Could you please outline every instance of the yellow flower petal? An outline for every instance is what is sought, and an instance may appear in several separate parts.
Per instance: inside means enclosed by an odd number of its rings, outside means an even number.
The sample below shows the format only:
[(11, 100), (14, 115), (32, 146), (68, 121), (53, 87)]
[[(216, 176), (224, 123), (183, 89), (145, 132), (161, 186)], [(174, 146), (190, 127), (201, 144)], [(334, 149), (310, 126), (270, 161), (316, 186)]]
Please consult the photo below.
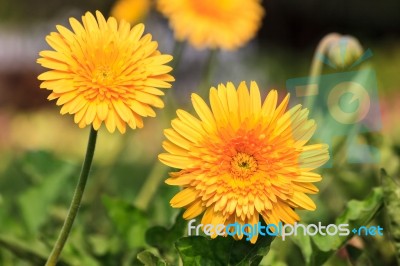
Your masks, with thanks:
[(205, 209), (204, 205), (203, 207), (201, 201), (196, 201), (196, 202), (189, 206), (185, 212), (183, 214), (183, 218), (188, 220), (193, 218), (197, 216), (202, 213)]
[(171, 167), (182, 169), (185, 169), (190, 165), (191, 161), (186, 157), (182, 156), (163, 153), (158, 156), (159, 160), (165, 164)]
[(181, 191), (172, 198), (170, 202), (171, 206), (176, 207), (178, 208), (183, 207), (194, 202), (197, 197), (197, 193), (192, 189), (185, 189)]

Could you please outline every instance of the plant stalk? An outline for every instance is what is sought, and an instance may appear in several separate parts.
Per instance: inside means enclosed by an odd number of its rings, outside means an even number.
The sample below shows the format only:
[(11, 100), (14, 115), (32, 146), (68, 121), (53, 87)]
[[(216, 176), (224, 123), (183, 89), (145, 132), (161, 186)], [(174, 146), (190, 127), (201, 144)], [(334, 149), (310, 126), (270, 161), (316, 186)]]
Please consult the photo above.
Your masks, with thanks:
[(82, 167), (80, 175), (69, 209), (68, 213), (61, 230), (57, 240), (49, 257), (45, 265), (46, 266), (55, 266), (57, 262), (65, 244), (68, 238), (74, 221), (78, 212), (84, 192), (90, 170), (92, 163), (95, 149), (97, 136), (97, 132), (92, 126), (90, 133), (86, 153), (84, 161)]

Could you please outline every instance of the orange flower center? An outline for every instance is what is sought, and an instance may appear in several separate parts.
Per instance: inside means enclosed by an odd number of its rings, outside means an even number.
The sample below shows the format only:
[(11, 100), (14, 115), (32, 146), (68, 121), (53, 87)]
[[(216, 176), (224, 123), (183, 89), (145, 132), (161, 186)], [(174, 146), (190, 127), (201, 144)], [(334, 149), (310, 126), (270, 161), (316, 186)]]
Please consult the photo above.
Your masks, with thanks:
[(112, 70), (109, 66), (102, 66), (97, 68), (96, 68), (94, 72), (93, 73), (93, 77), (92, 82), (97, 84), (99, 85), (108, 86), (114, 83), (115, 78), (114, 74)]
[(87, 100), (92, 101), (96, 99), (103, 101), (106, 99), (120, 98), (123, 93), (125, 93), (124, 89), (119, 87), (115, 85), (117, 77), (115, 72), (112, 67), (106, 65), (102, 66), (95, 67), (91, 74), (92, 79), (86, 85), (86, 89), (84, 89), (84, 96)]
[(258, 166), (257, 161), (254, 157), (245, 153), (241, 153), (239, 152), (232, 158), (231, 163), (231, 172), (234, 177), (240, 179), (245, 179), (252, 175), (257, 169)]

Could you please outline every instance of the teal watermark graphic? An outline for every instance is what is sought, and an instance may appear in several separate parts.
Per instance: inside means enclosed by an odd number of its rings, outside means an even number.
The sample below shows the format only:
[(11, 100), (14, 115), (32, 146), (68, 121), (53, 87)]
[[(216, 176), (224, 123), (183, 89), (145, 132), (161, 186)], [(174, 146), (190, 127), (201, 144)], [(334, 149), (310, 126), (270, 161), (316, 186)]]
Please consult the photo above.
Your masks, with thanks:
[[(369, 67), (358, 70), (351, 70), (372, 56), (372, 52), (368, 49), (364, 54), (349, 67), (348, 71), (310, 77), (295, 78), (287, 80), (286, 84), (288, 92), (292, 95), (292, 105), (301, 104), (310, 110), (310, 117), (316, 120), (317, 128), (314, 138), (329, 145), (331, 154), (335, 143), (341, 138), (345, 138), (345, 144), (346, 150), (345, 155), (348, 163), (378, 163), (380, 158), (379, 153), (377, 148), (365, 143), (361, 135), (380, 131), (381, 127), (381, 116), (379, 104), (378, 89), (375, 70)], [(326, 64), (334, 69), (338, 69), (327, 57), (321, 56), (320, 59)], [(332, 155), (330, 161), (322, 167), (332, 167)]]

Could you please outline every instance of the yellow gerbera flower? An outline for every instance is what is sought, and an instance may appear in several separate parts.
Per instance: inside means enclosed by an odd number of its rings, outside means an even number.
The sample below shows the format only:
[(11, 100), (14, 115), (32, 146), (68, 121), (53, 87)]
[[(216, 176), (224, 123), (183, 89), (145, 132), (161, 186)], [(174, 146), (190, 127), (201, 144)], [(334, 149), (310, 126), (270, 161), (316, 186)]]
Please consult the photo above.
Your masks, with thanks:
[[(203, 213), (201, 224), (229, 224), (237, 222), (241, 224), (257, 224), (261, 216), (267, 224), (277, 224), (281, 221), (292, 224), (300, 219), (295, 212), (296, 208), (311, 210), (316, 208), (314, 202), (306, 195), (317, 193), (318, 189), (311, 183), (321, 181), (321, 176), (311, 171), (325, 163), (329, 157), (326, 144), (305, 145), (314, 133), (316, 126), (314, 120), (308, 120), (308, 110), (298, 105), (285, 112), (289, 99), (289, 95), (277, 106), (277, 90), (271, 90), (262, 105), (260, 92), (256, 83), (252, 82), (249, 90), (243, 81), (236, 90), (233, 84), (221, 85), (210, 90), (211, 110), (197, 94), (192, 94), (192, 103), (200, 119), (182, 110), (177, 111), (178, 118), (172, 121), (172, 128), (164, 130), (168, 140), (162, 144), (167, 153), (160, 154), (159, 158), (164, 164), (182, 170), (172, 174), (165, 182), (170, 185), (183, 186), (182, 190), (170, 200), (172, 207), (179, 208), (183, 207), (187, 209), (182, 216), (186, 219), (191, 219)], [(252, 244), (256, 241), (257, 236), (251, 239)], [(217, 237), (214, 231), (213, 237)]]
[(157, 49), (158, 43), (153, 41), (150, 34), (143, 36), (144, 25), (140, 24), (132, 28), (126, 21), (121, 21), (119, 26), (115, 18), (111, 17), (106, 21), (102, 14), (98, 10), (95, 17), (88, 11), (82, 18), (83, 25), (74, 18), (70, 18), (72, 31), (62, 26), (57, 26), (58, 32), (53, 32), (45, 39), (54, 50), (40, 52), (38, 63), (51, 70), (39, 75), (38, 79), (43, 81), (39, 87), (53, 91), (48, 98), (50, 100), (57, 99), (57, 105), (62, 105), (61, 114), (74, 114), (74, 121), (82, 128), (91, 124), (98, 131), (103, 121), (110, 132), (114, 132), (116, 127), (123, 134), (126, 130), (126, 123), (133, 129), (143, 127), (142, 117), (154, 117), (155, 113), (152, 107), (163, 108), (164, 104), (159, 96), (164, 94), (157, 88), (169, 88), (174, 78), (168, 74), (173, 68), (163, 65), (173, 59), (171, 55), (162, 55)]
[(151, 1), (149, 0), (118, 0), (114, 5), (111, 11), (111, 15), (117, 19), (120, 20), (125, 20), (131, 23), (136, 23), (140, 21), (145, 18), (148, 13), (149, 13), (151, 5)]
[(181, 41), (187, 40), (194, 46), (198, 48), (221, 48), (229, 50), (235, 49), (243, 45), (253, 38), (260, 27), (264, 11), (259, 0), (222, 0), (218, 1), (212, 0), (157, 0), (157, 6), (161, 13), (168, 17), (172, 28), (174, 30), (175, 38)]

